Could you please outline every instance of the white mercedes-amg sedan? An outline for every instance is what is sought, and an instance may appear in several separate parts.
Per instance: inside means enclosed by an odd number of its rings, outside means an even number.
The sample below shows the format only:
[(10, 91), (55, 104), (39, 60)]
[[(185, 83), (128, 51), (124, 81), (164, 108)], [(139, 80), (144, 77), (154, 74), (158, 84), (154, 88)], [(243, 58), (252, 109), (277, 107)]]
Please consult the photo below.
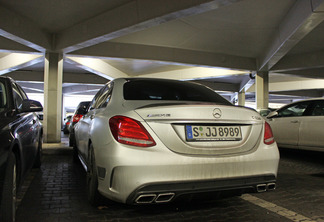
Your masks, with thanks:
[(185, 195), (219, 194), (226, 193), (240, 194), (250, 192), (262, 192), (275, 189), (279, 158), (279, 152), (270, 127), (258, 113), (248, 108), (234, 106), (225, 99), (210, 89), (202, 85), (183, 81), (140, 78), (120, 78), (107, 83), (95, 96), (90, 105), (88, 112), (75, 127), (76, 144), (74, 148), (75, 156), (79, 158), (87, 172), (87, 185), (88, 197), (91, 204), (97, 205), (101, 195), (115, 201), (130, 204), (152, 204), (169, 202)]

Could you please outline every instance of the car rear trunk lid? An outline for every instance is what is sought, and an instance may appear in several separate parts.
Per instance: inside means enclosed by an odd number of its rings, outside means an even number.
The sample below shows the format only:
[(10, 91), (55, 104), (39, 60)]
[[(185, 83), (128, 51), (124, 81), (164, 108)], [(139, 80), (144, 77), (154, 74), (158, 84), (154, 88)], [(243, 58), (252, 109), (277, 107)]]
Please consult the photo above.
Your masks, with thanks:
[(135, 110), (144, 120), (156, 135), (167, 148), (174, 152), (189, 155), (237, 155), (254, 151), (262, 138), (263, 120), (257, 112), (246, 108), (240, 107), (211, 104), (179, 104), (177, 105), (155, 105), (139, 108)]

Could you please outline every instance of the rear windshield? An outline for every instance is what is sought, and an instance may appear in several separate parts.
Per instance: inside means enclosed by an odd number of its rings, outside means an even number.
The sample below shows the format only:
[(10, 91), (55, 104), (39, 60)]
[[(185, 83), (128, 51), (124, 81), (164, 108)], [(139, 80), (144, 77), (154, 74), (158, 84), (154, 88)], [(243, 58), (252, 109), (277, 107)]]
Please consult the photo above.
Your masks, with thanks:
[(231, 103), (224, 98), (208, 88), (201, 85), (185, 82), (180, 81), (162, 80), (130, 80), (124, 84), (124, 100), (167, 100), (186, 101), (190, 101), (209, 102), (227, 105), (231, 105)]

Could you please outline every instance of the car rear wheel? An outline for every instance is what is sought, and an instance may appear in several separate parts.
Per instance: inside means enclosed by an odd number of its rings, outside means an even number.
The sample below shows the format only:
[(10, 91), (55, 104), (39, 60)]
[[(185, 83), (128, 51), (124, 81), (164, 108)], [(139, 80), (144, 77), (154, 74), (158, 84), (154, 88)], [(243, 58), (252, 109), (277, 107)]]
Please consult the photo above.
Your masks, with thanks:
[(69, 134), (69, 147), (73, 147), (74, 145), (73, 141), (71, 137), (71, 134)]
[(3, 190), (2, 193), (2, 198), (1, 203), (5, 203), (1, 205), (1, 219), (0, 221), (15, 221), (16, 206), (17, 190), (17, 166), (16, 157), (14, 153), (11, 153), (8, 159), (8, 163), (6, 171), (6, 173)]
[(78, 149), (76, 145), (74, 143), (73, 150), (73, 161), (76, 163), (80, 162), (79, 161), (78, 153)]
[(91, 205), (96, 206), (98, 206), (99, 202), (101, 197), (98, 191), (98, 179), (96, 165), (93, 147), (92, 144), (91, 144), (89, 148), (88, 162), (87, 177), (87, 189), (88, 199)]

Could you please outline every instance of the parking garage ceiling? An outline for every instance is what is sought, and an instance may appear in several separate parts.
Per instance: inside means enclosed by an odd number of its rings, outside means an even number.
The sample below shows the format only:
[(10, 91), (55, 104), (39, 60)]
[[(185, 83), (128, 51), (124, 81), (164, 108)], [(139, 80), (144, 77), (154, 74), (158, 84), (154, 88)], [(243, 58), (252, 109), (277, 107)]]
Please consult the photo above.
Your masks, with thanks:
[(124, 76), (137, 76), (170, 78), (201, 81), (219, 91), (237, 92), (244, 87), (253, 95), (253, 74), (258, 71), (269, 71), (271, 102), (282, 96), (322, 97), (324, 93), (324, 84), (321, 84), (324, 77), (324, 0), (174, 0), (59, 0), (55, 1), (49, 0), (0, 0), (0, 74), (12, 76), (31, 92), (41, 91), (44, 72), (44, 53), (49, 52), (64, 53), (64, 86), (63, 93), (75, 93), (87, 84), (91, 93), (96, 85), (100, 85), (111, 79)]

